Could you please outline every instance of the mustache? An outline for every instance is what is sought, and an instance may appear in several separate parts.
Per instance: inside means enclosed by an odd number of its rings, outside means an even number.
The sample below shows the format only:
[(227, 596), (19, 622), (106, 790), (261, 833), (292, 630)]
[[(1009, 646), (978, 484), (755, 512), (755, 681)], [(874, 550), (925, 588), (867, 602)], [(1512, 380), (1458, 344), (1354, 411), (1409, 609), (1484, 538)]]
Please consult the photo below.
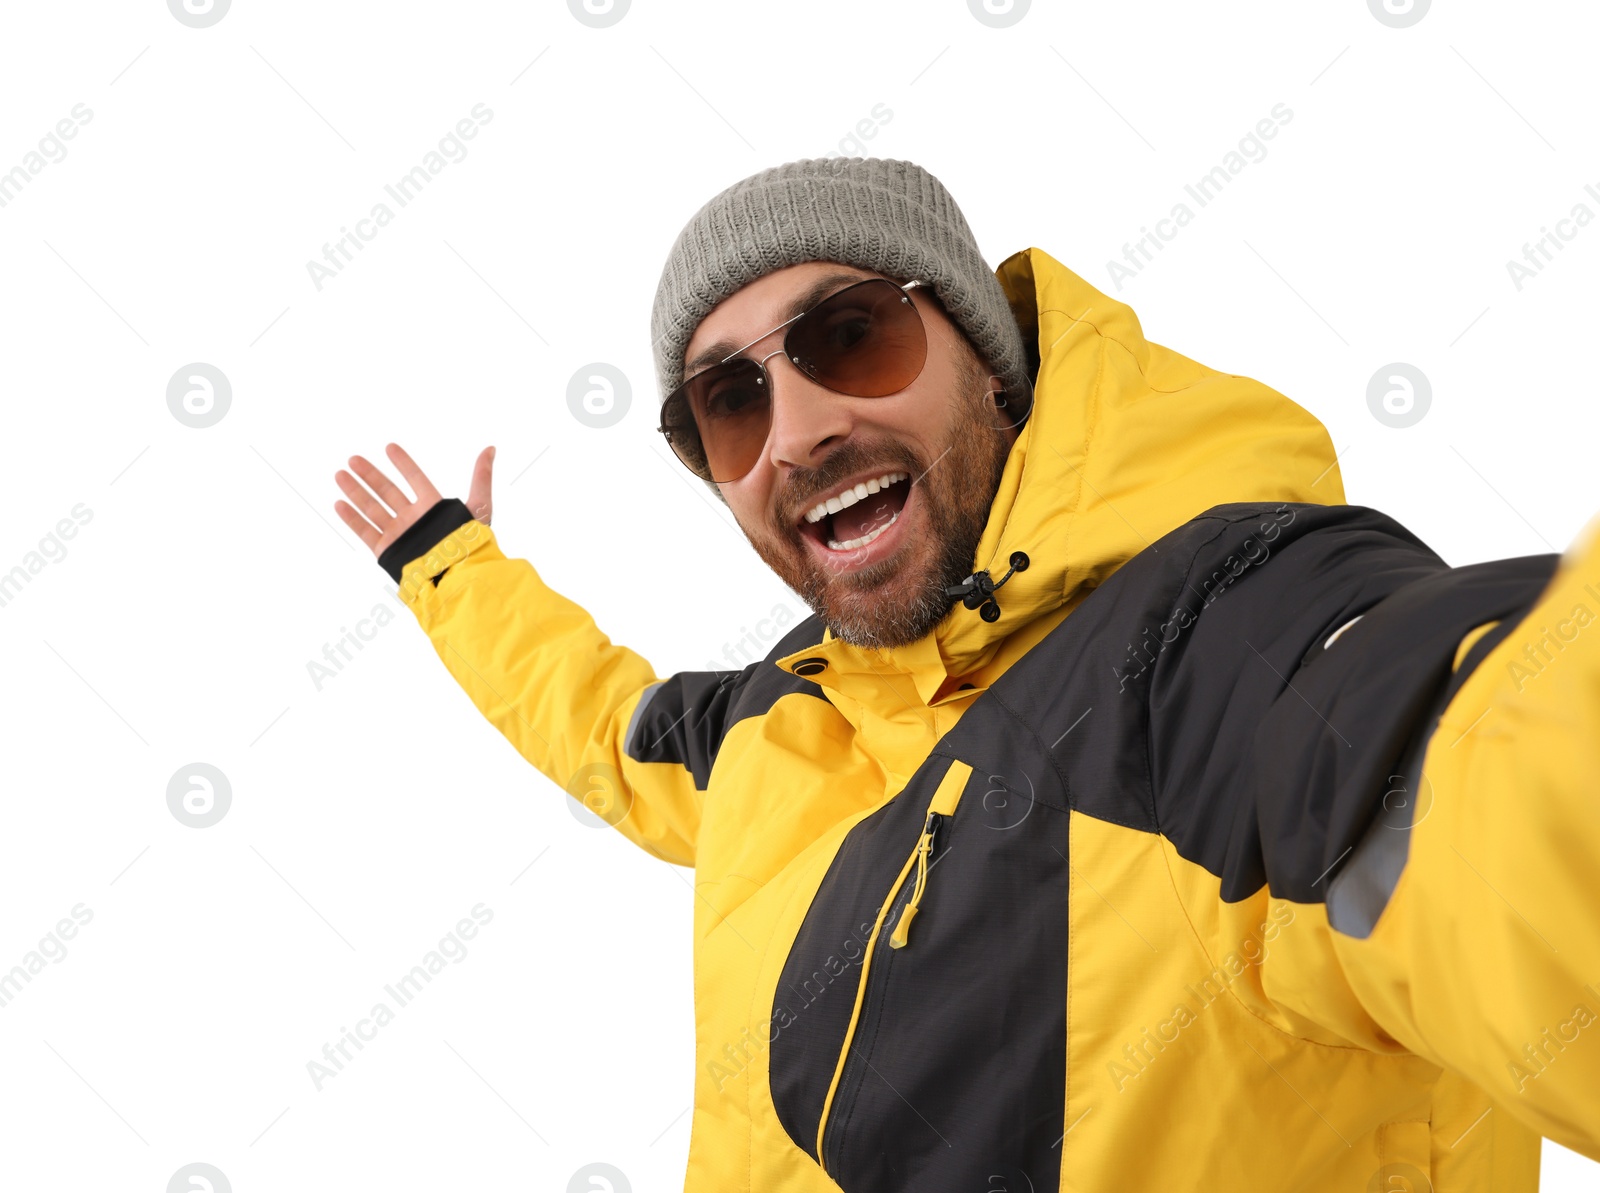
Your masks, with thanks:
[(816, 468), (797, 468), (790, 473), (774, 495), (772, 517), (774, 526), (787, 537), (798, 536), (797, 520), (804, 511), (815, 505), (818, 497), (834, 488), (847, 477), (880, 466), (886, 470), (900, 468), (917, 477), (924, 471), (920, 459), (909, 447), (892, 439), (876, 443), (848, 442), (837, 449)]

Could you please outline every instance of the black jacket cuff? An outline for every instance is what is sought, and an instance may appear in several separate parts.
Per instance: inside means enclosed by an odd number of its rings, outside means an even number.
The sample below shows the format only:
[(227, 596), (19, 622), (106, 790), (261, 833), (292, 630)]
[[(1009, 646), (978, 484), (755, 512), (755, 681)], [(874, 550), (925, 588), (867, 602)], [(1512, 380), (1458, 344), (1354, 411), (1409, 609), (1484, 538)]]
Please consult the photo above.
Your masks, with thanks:
[[(455, 498), (443, 498), (430, 507), (416, 523), (409, 527), (388, 547), (379, 555), (377, 562), (397, 584), (401, 581), (404, 565), (424, 555), (456, 529), (473, 518), (464, 502)], [(443, 571), (431, 578), (436, 587)]]

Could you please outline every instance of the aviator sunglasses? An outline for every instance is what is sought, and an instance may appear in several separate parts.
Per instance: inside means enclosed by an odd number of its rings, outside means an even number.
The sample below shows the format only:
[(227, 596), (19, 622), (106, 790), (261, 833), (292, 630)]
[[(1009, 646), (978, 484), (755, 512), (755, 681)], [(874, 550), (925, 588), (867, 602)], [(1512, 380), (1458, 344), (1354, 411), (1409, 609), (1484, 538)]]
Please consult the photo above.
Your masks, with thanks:
[[(746, 476), (761, 457), (772, 423), (772, 379), (764, 361), (780, 352), (816, 383), (836, 393), (863, 398), (882, 397), (902, 391), (921, 374), (928, 352), (923, 319), (906, 291), (928, 283), (917, 279), (901, 285), (884, 278), (870, 278), (845, 286), (807, 310), (773, 328), (729, 356), (686, 379), (663, 403), (660, 429), (680, 460), (701, 479), (714, 483), (732, 482)], [(787, 326), (782, 348), (760, 359), (737, 355)]]

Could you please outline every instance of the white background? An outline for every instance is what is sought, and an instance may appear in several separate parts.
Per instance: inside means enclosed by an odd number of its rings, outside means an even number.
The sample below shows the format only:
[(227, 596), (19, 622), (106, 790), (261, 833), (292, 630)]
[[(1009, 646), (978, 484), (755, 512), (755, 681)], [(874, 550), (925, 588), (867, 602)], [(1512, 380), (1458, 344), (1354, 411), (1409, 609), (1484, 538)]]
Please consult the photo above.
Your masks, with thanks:
[[(689, 1139), (692, 1056), (689, 877), (592, 828), (476, 714), (403, 609), (320, 691), (307, 665), (393, 588), (332, 511), (335, 469), (400, 441), (447, 492), (463, 495), (475, 452), (497, 444), (496, 534), (661, 671), (704, 667), (777, 603), (801, 610), (656, 434), (647, 313), (663, 259), (680, 226), (716, 191), (770, 164), (832, 152), (880, 104), (893, 114), (845, 152), (916, 160), (953, 190), (990, 264), (1033, 244), (1135, 308), (1150, 337), (1218, 369), (1258, 377), (1316, 413), (1339, 448), (1349, 500), (1391, 512), (1453, 563), (1563, 549), (1594, 511), (1596, 223), (1518, 290), (1505, 265), (1600, 185), (1592, 60), (1600, 19), (1587, 4), (1441, 3), (1410, 29), (1387, 28), (1362, 4), (1037, 4), (1013, 28), (988, 28), (960, 0), (766, 4), (637, 2), (612, 28), (586, 27), (560, 3), (386, 4), (240, 0), (211, 28), (187, 28), (159, 0), (6, 5), (0, 35), (0, 172), (18, 165), (80, 103), (93, 118), (0, 212), (5, 414), (0, 572), (19, 564), (80, 502), (93, 517), (1, 612), (8, 781), (0, 843), (0, 970), (17, 963), (80, 902), (94, 919), (0, 1014), (4, 1188), (160, 1190), (183, 1164), (214, 1163), (238, 1190), (564, 1189), (582, 1164), (615, 1164), (636, 1191), (680, 1188)], [(318, 1093), (305, 1067), (479, 902), (495, 916), (454, 963)], [(1106, 266), (1281, 102), (1294, 119), (1139, 275), (1117, 289)], [(494, 115), (456, 160), (319, 291), (306, 268), (480, 102)], [(233, 386), (229, 413), (207, 430), (183, 426), (166, 406), (168, 378), (191, 361), (215, 365)], [(1427, 417), (1398, 431), (1368, 411), (1367, 379), (1394, 360), (1416, 365), (1434, 386)], [(167, 781), (194, 761), (220, 767), (233, 788), (227, 817), (198, 831), (168, 813)], [(568, 379), (598, 360), (632, 382), (632, 407), (611, 429), (585, 427), (567, 408)], [(1545, 1190), (1593, 1189), (1600, 1167), (1546, 1144)]]

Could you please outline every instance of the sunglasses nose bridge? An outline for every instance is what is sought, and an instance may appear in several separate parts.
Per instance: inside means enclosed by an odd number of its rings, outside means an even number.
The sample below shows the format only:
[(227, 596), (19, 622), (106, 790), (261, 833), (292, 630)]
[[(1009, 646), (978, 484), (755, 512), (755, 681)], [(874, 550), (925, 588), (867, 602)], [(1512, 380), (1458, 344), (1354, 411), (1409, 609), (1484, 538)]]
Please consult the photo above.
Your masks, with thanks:
[(803, 362), (800, 358), (787, 356), (787, 346), (782, 346), (763, 356), (752, 358), (760, 367), (769, 385), (774, 385), (773, 376), (773, 370), (768, 367), (766, 362), (774, 356), (782, 357), (808, 380), (816, 383), (814, 369), (807, 363)]

